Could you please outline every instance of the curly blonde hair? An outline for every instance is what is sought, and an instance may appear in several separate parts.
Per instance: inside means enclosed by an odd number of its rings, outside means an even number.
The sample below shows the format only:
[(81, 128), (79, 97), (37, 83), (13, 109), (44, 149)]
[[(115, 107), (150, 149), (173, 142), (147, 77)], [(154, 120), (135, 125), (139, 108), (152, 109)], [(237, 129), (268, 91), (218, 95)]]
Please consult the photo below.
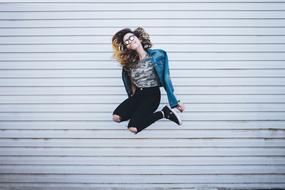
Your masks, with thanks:
[(136, 63), (139, 61), (139, 57), (136, 51), (135, 50), (127, 49), (126, 45), (124, 43), (123, 39), (124, 35), (128, 33), (132, 33), (140, 40), (141, 40), (142, 45), (145, 50), (152, 47), (152, 43), (151, 43), (149, 35), (142, 27), (139, 27), (133, 31), (129, 28), (125, 28), (121, 30), (114, 34), (112, 38), (112, 47), (114, 51), (113, 52), (113, 56), (123, 67), (123, 68), (128, 70), (132, 64)]

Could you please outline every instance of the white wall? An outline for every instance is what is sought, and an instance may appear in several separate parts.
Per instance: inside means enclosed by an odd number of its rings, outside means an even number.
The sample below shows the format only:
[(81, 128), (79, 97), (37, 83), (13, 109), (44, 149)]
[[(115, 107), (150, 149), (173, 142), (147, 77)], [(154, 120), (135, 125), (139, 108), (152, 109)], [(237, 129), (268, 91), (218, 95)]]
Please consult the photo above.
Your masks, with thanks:
[[(285, 59), (284, 48), (285, 38), (284, 19), (285, 1), (244, 1), (240, 0), (218, 1), (213, 0), (203, 1), (170, 0), (116, 1), (75, 1), (68, 0), (38, 1), (32, 0), (26, 1), (12, 0), (0, 2), (0, 181), (0, 189), (73, 189), (82, 189), (94, 187), (121, 187), (127, 189), (138, 187), (150, 189), (155, 187), (185, 189), (204, 187), (247, 188), (285, 188), (285, 111)], [(178, 127), (166, 120), (161, 120), (135, 136), (126, 129), (127, 122), (117, 124), (111, 121), (111, 113), (127, 96), (123, 86), (119, 64), (112, 59), (111, 38), (115, 32), (125, 27), (135, 28), (142, 25), (150, 34), (155, 47), (167, 50), (170, 61), (171, 76), (177, 96), (186, 104), (186, 111), (182, 116), (184, 123), (182, 127)], [(159, 108), (167, 103), (166, 92), (162, 89), (162, 103)]]

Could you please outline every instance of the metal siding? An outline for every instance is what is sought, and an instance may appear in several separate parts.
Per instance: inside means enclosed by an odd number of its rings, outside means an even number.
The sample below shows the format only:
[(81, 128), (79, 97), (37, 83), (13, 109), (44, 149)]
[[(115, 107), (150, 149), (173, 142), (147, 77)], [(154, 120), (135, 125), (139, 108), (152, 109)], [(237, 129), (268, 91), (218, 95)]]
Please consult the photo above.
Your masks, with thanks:
[[(12, 0), (0, 2), (0, 189), (47, 189), (70, 190), (98, 188), (146, 189), (237, 188), (285, 188), (285, 96), (284, 15), (285, 1), (220, 1), (158, 0), (154, 2), (150, 0), (139, 1), (117, 0), (97, 1), (93, 0), (77, 1), (63, 0), (39, 1), (33, 0), (25, 1)], [(178, 127), (164, 119), (155, 123), (137, 135), (130, 133), (126, 128), (127, 122), (115, 123), (111, 121), (111, 113), (127, 96), (121, 80), (120, 66), (112, 57), (111, 38), (114, 33), (124, 27), (135, 28), (142, 25), (150, 35), (155, 48), (165, 49), (169, 55), (171, 75), (176, 95), (186, 104), (186, 112), (182, 114), (183, 126)], [(162, 89), (162, 102), (159, 108), (168, 103), (165, 91)]]

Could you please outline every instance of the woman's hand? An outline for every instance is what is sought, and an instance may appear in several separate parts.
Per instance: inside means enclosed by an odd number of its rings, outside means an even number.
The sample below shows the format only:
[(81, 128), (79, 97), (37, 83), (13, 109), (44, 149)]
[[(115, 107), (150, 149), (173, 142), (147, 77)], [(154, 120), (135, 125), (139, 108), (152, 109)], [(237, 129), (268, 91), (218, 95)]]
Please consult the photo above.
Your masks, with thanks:
[(131, 85), (132, 83), (131, 88), (132, 92), (131, 96), (133, 96), (135, 94), (136, 88), (135, 84), (132, 82)]
[(132, 88), (132, 92), (131, 96), (134, 96), (136, 91), (136, 89), (134, 88)]
[(175, 108), (179, 110), (181, 112), (182, 112), (186, 109), (185, 108), (184, 104), (180, 102), (179, 104), (178, 102), (178, 104)]

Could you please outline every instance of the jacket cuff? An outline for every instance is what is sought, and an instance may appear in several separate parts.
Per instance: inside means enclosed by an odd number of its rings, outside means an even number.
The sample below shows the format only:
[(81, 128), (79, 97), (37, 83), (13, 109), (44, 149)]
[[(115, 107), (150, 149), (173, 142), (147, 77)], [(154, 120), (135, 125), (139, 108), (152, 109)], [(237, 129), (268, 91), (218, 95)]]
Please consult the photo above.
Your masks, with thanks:
[(172, 109), (178, 106), (178, 104), (180, 101), (181, 100), (177, 100), (177, 104), (173, 106), (171, 106)]

